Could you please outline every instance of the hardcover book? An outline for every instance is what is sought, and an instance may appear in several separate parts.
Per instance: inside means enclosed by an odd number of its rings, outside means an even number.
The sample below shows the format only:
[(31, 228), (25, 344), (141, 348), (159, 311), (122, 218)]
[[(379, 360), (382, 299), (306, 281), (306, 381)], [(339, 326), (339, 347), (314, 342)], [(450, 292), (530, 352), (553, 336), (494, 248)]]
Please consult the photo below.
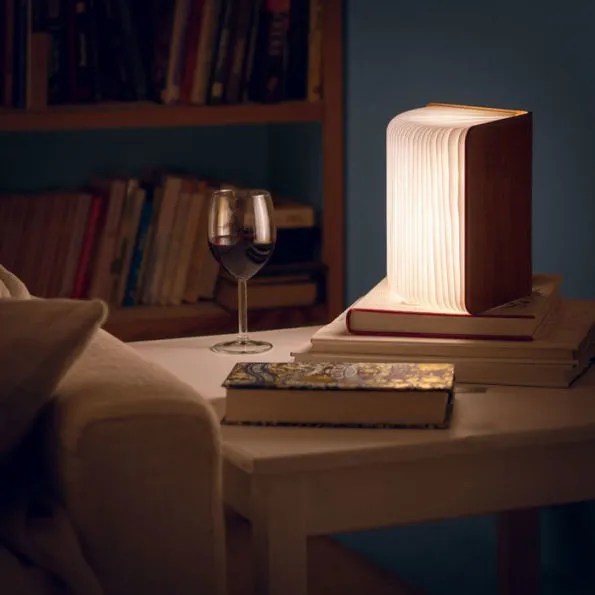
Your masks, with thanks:
[(458, 383), (469, 383), (534, 386), (567, 387), (587, 370), (595, 354), (595, 302), (563, 299), (555, 310), (538, 328), (533, 341), (484, 340), (472, 339), (354, 335), (349, 333), (346, 326), (346, 312), (315, 332), (307, 345), (292, 354), (296, 361), (309, 361), (404, 362), (411, 361), (441, 363), (446, 362), (454, 364)]
[(258, 363), (241, 362), (235, 365), (223, 384), (226, 389), (226, 404), (225, 423), (243, 423), (263, 425), (302, 425), (384, 427), (448, 427), (454, 388), (454, 366), (448, 363), (432, 364), (406, 363), (350, 363), (308, 362)]
[(330, 323), (317, 330), (311, 338), (311, 344), (316, 351), (344, 353), (361, 353), (391, 355), (407, 355), (413, 362), (425, 356), (459, 359), (464, 358), (479, 358), (521, 360), (532, 362), (543, 361), (565, 363), (579, 359), (580, 354), (583, 353), (595, 332), (595, 302), (590, 300), (578, 300), (562, 299), (552, 316), (548, 317), (537, 331), (533, 341), (523, 342), (519, 341), (418, 337), (400, 337), (353, 335), (349, 333), (346, 327), (346, 311)]
[(449, 338), (462, 338), (514, 340), (532, 340), (535, 333), (548, 314), (553, 310), (558, 302), (561, 276), (538, 274), (533, 276), (533, 285), (531, 295), (475, 315), (463, 314), (432, 314), (414, 305), (396, 301), (391, 298), (386, 277), (347, 311), (346, 323), (349, 332), (357, 334), (408, 336), (427, 336)]

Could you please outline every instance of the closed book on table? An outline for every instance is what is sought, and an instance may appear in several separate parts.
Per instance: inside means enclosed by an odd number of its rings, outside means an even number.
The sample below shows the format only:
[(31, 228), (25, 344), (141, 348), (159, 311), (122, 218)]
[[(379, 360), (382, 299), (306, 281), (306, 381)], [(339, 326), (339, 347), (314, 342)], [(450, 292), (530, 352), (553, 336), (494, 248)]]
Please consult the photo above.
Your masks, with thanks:
[(536, 274), (533, 278), (532, 295), (508, 303), (476, 315), (462, 314), (436, 314), (427, 312), (414, 305), (396, 302), (389, 294), (388, 282), (385, 278), (369, 292), (348, 309), (346, 320), (347, 328), (351, 333), (360, 334), (397, 336), (489, 339), (510, 340), (532, 340), (535, 333), (547, 316), (556, 306), (559, 300), (559, 288), (562, 277), (555, 275)]
[(454, 388), (454, 366), (450, 364), (386, 363), (314, 363), (306, 362), (260, 363), (242, 362), (235, 365), (223, 384), (226, 389), (226, 409), (224, 423), (267, 425), (306, 425), (372, 427), (447, 427), (450, 419)]

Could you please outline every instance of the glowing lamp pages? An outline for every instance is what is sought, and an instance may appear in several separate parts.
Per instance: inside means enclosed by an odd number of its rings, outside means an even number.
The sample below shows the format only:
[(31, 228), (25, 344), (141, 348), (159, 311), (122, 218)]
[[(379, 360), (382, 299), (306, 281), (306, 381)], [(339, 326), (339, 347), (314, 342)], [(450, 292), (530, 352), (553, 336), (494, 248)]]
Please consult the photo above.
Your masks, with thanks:
[(412, 310), (441, 313), (467, 313), (465, 302), (465, 219), (465, 141), (468, 130), (473, 126), (506, 118), (511, 116), (498, 110), (431, 105), (399, 114), (389, 124), (387, 130), (387, 275), (390, 298), (406, 310), (408, 304)]

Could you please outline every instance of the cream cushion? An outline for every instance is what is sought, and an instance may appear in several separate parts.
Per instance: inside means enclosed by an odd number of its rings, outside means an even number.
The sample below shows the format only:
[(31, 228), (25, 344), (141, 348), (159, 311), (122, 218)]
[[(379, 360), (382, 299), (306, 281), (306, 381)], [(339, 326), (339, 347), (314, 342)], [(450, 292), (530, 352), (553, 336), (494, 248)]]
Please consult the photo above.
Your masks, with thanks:
[(0, 456), (13, 448), (22, 440), (43, 406), (52, 396), (59, 382), (76, 359), (82, 352), (106, 317), (106, 306), (99, 300), (83, 301), (60, 299), (22, 299), (2, 298), (0, 305)]

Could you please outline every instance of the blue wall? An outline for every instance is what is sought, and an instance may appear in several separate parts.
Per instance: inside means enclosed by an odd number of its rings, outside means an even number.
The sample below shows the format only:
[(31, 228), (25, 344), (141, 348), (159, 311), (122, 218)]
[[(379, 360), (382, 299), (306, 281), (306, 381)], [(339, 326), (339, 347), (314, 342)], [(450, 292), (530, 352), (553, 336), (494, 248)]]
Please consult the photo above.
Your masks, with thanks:
[(388, 121), (397, 113), (435, 101), (528, 109), (534, 113), (534, 163), (533, 222), (534, 270), (563, 273), (565, 294), (576, 297), (595, 297), (595, 268), (592, 262), (595, 246), (595, 3), (584, 0), (553, 4), (532, 0), (504, 0), (490, 3), (473, 0), (417, 0), (413, 2), (347, 0), (346, 35), (347, 237), (348, 241), (347, 298), (349, 302), (376, 283), (385, 271), (385, 238), (383, 226), (385, 209), (385, 131)]
[[(397, 113), (435, 101), (529, 109), (534, 115), (533, 270), (563, 273), (565, 294), (574, 297), (595, 297), (595, 64), (595, 3), (584, 0), (554, 4), (535, 1), (419, 0), (412, 2), (347, 0), (346, 49), (347, 302), (371, 288), (385, 273), (385, 132), (388, 121)], [(342, 540), (435, 594), (487, 594), (496, 593), (495, 524), (492, 516), (391, 529), (385, 529), (344, 536)], [(543, 512), (543, 561), (544, 593), (594, 593), (595, 585), (588, 558), (595, 559), (595, 511), (591, 504), (549, 509)]]
[(268, 152), (268, 132), (265, 126), (247, 126), (155, 129), (107, 130), (35, 133), (0, 133), (0, 190), (36, 190), (51, 187), (63, 187), (72, 188), (87, 184), (96, 175), (139, 175), (151, 168), (169, 168), (174, 171), (185, 171), (217, 179), (236, 180), (257, 186), (267, 186), (269, 178), (267, 158)]

